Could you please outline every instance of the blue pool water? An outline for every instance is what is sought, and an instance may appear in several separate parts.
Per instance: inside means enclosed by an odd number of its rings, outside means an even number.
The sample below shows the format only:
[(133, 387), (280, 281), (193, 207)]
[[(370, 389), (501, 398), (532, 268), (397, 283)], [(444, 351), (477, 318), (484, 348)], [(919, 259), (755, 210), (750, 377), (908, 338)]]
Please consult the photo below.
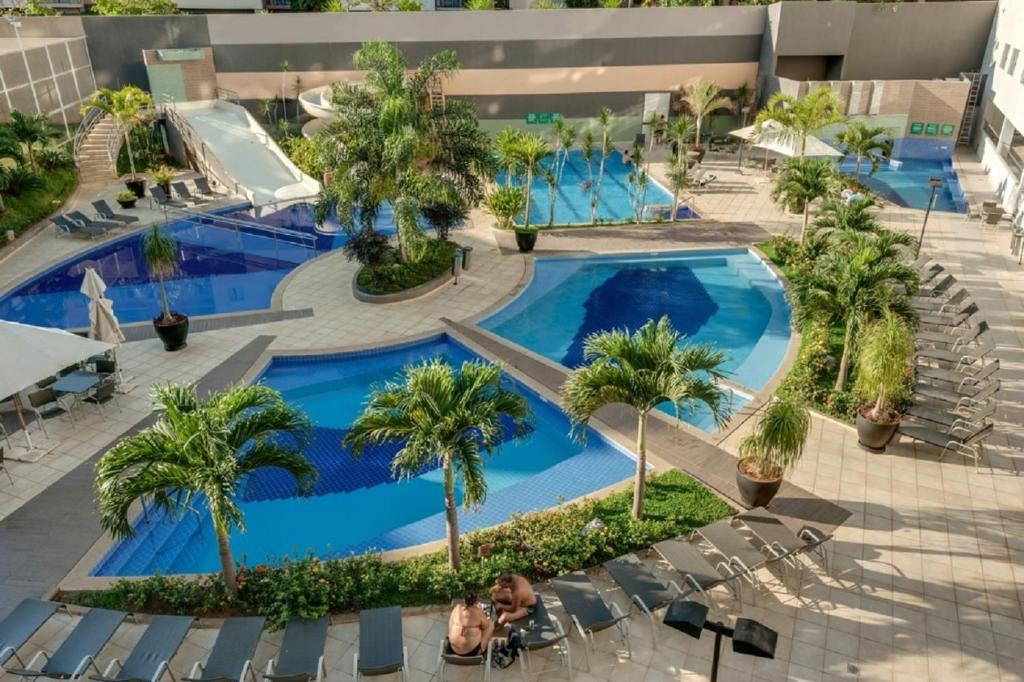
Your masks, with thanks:
[[(596, 183), (599, 172), (601, 152), (595, 151), (589, 172), (581, 149), (572, 149), (569, 153), (557, 191), (555, 203), (555, 224), (591, 224), (591, 204), (590, 181)], [(630, 203), (627, 177), (633, 167), (624, 163), (622, 155), (615, 150), (606, 160), (597, 213), (598, 220), (617, 221), (633, 220), (634, 213)], [(549, 223), (550, 205), (549, 187), (539, 172), (534, 178), (532, 186), (530, 219), (532, 225), (545, 226)], [(671, 212), (672, 195), (658, 183), (651, 180), (647, 189), (646, 206), (666, 206), (664, 218)], [(687, 207), (681, 205), (677, 212), (677, 219), (692, 219), (700, 217)], [(551, 167), (554, 161), (553, 156), (540, 162), (546, 168)], [(505, 184), (505, 175), (503, 171), (498, 178), (498, 184)]]
[[(894, 164), (883, 163), (874, 175), (869, 175), (870, 163), (862, 163), (860, 179), (867, 187), (886, 199), (900, 206), (926, 210), (931, 193), (930, 177), (943, 178), (943, 186), (937, 190), (933, 210), (960, 213), (966, 212), (966, 204), (957, 174), (949, 160), (906, 158), (896, 159)], [(849, 160), (842, 165), (842, 172), (854, 175), (855, 161)]]
[[(614, 328), (636, 329), (649, 320), (668, 314), (674, 326), (692, 341), (712, 343), (730, 357), (725, 364), (731, 381), (756, 391), (764, 387), (783, 361), (789, 341), (791, 313), (781, 283), (759, 258), (746, 249), (719, 250), (566, 258), (536, 258), (532, 282), (514, 301), (480, 323), (482, 327), (570, 368), (581, 364), (583, 339), (593, 332)], [(707, 430), (714, 430), (708, 414), (701, 412), (684, 416), (685, 420)], [(733, 405), (738, 409), (750, 398), (737, 394)]]
[[(178, 242), (180, 263), (175, 274), (166, 282), (171, 307), (192, 316), (212, 315), (269, 308), (276, 285), (304, 261), (342, 246), (348, 237), (341, 230), (329, 235), (315, 230), (311, 205), (297, 204), (255, 219), (247, 210), (223, 214), (220, 219), (183, 219), (170, 223), (167, 229)], [(71, 329), (88, 327), (88, 299), (79, 291), (86, 267), (94, 267), (108, 285), (107, 294), (121, 323), (144, 322), (159, 313), (159, 291), (142, 258), (140, 230), (88, 250), (41, 273), (0, 297), (0, 318), (35, 325)], [(378, 229), (393, 232), (393, 220), (389, 213), (379, 218)], [(251, 225), (238, 228), (223, 219), (243, 220)], [(270, 232), (252, 223), (281, 229)]]
[[(477, 358), (472, 352), (443, 334), (423, 341), (373, 351), (325, 356), (275, 357), (264, 371), (261, 380), (282, 392), (286, 400), (303, 408), (315, 423), (315, 438), (305, 453), (321, 473), (312, 497), (296, 498), (293, 480), (280, 469), (258, 471), (245, 482), (239, 500), (249, 531), (231, 536), (235, 557), (250, 565), (313, 552), (324, 559), (372, 549), (394, 550), (444, 538), (445, 533), (441, 471), (432, 468), (409, 480), (393, 481), (389, 468), (395, 446), (371, 448), (358, 460), (340, 446), (342, 437), (360, 411), (371, 386), (394, 377), (404, 365), (439, 356), (455, 364)], [(485, 463), (489, 494), (482, 508), (469, 512), (459, 509), (459, 524), (462, 532), (503, 523), (515, 512), (528, 512), (555, 506), (560, 500), (576, 498), (631, 477), (636, 460), (592, 430), (584, 446), (568, 437), (569, 423), (561, 410), (514, 381), (512, 387), (526, 397), (534, 413), (533, 428), (526, 438), (517, 442), (509, 440)], [(218, 571), (217, 547), (206, 511), (177, 518), (154, 513), (135, 521), (136, 537), (117, 543), (94, 568), (91, 574), (109, 576)]]

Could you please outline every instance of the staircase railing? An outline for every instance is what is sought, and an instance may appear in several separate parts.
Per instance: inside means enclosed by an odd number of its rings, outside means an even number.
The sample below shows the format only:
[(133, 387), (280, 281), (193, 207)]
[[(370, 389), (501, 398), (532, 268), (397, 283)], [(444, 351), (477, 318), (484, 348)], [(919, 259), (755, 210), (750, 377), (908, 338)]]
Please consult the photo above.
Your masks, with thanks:
[(79, 125), (74, 136), (73, 151), (74, 158), (77, 163), (80, 159), (80, 150), (82, 145), (96, 124), (106, 116), (105, 112), (99, 109), (94, 108), (90, 108), (85, 115)]

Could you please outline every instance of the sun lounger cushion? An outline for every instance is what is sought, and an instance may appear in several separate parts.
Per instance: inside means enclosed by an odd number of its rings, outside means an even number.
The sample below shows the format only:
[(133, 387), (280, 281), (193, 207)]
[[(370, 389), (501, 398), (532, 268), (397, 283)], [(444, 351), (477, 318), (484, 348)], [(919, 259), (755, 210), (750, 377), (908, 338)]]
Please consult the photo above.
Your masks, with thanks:
[(676, 594), (666, 586), (641, 563), (635, 557), (625, 556), (604, 563), (605, 568), (626, 594), (632, 598), (636, 597), (649, 609), (654, 610), (672, 601)]
[(581, 570), (551, 580), (552, 586), (567, 613), (578, 621), (583, 630), (591, 632), (597, 632), (613, 625), (621, 619), (616, 617), (611, 611), (590, 579)]
[(60, 607), (57, 603), (33, 599), (23, 599), (0, 623), (0, 665), (11, 658), (53, 614)]
[(224, 621), (199, 679), (207, 682), (218, 681), (238, 681), (244, 664), (253, 659), (265, 622), (265, 617), (247, 617), (245, 618), (229, 618)]

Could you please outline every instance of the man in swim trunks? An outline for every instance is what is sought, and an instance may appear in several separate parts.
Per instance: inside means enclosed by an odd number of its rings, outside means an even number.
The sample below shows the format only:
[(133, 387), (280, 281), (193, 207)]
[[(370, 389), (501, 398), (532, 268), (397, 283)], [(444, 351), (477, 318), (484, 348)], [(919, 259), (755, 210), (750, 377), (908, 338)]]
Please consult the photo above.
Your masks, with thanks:
[(495, 612), (498, 616), (497, 623), (501, 625), (531, 616), (536, 612), (536, 597), (532, 585), (523, 576), (516, 574), (502, 574), (495, 585), (491, 589), (492, 601)]
[(460, 656), (476, 656), (485, 653), (495, 627), (494, 623), (487, 616), (478, 600), (477, 595), (471, 592), (466, 595), (462, 604), (457, 604), (452, 610), (449, 621), (448, 641), (452, 652)]

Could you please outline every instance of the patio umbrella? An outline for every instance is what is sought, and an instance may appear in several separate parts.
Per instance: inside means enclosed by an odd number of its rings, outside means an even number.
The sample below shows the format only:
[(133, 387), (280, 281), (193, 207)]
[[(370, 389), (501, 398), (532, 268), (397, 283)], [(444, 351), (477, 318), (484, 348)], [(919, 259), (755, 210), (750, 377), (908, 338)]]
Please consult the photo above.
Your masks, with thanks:
[[(757, 133), (754, 125), (731, 131), (730, 135), (749, 142), (755, 147), (765, 150), (765, 161), (767, 165), (768, 152), (773, 152), (782, 156), (791, 158), (800, 156), (799, 140), (785, 136), (783, 127), (775, 121), (769, 120), (762, 125), (761, 134)], [(805, 138), (803, 155), (807, 157), (843, 157), (842, 153), (813, 135), (809, 135)]]
[[(104, 296), (106, 284), (93, 267), (86, 268), (80, 291), (90, 299), (90, 337), (95, 340), (113, 344), (114, 348), (112, 352), (116, 363), (116, 347), (126, 340), (113, 309), (113, 302)], [(119, 380), (123, 379), (119, 363), (117, 369)]]
[(0, 320), (0, 348), (3, 348), (8, 362), (0, 363), (0, 396), (12, 396), (19, 423), (24, 431), (29, 449), (34, 449), (24, 416), (19, 392), (48, 376), (54, 375), (62, 369), (92, 355), (107, 352), (113, 344), (84, 338), (60, 329), (33, 326), (10, 321)]

